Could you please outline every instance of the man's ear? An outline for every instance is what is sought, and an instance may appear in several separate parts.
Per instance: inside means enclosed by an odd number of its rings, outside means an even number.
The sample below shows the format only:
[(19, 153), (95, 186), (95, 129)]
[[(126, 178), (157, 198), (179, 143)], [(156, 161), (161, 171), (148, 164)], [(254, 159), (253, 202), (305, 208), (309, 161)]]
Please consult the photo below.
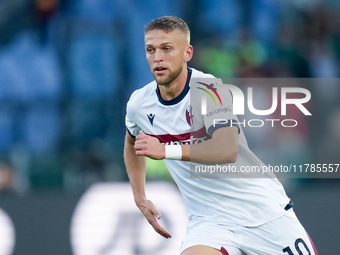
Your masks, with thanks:
[(188, 45), (186, 50), (185, 52), (185, 56), (184, 60), (187, 62), (188, 62), (192, 59), (193, 55), (193, 47), (190, 45)]

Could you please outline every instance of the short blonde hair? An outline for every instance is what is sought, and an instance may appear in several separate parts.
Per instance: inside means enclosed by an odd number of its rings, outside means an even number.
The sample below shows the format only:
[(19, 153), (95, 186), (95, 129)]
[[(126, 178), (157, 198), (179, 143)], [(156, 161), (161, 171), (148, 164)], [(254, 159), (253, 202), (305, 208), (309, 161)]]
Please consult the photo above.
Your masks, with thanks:
[(149, 32), (156, 29), (165, 30), (163, 31), (169, 32), (178, 29), (184, 33), (188, 38), (188, 42), (190, 42), (190, 30), (186, 22), (180, 18), (175, 16), (163, 16), (158, 18), (151, 21), (145, 28), (144, 33), (145, 35)]

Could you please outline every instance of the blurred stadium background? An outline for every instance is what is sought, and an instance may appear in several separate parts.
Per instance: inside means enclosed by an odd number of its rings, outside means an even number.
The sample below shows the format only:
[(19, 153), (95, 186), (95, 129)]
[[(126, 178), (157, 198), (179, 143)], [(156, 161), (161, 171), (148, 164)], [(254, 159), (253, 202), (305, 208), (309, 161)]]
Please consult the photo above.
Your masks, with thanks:
[[(125, 130), (124, 122), (125, 106), (131, 92), (152, 80), (144, 54), (143, 28), (149, 21), (163, 15), (177, 15), (187, 21), (192, 32), (192, 44), (196, 53), (189, 65), (221, 77), (251, 78), (255, 77), (274, 78), (290, 77), (299, 78), (322, 78), (324, 82), (311, 83), (308, 88), (313, 95), (309, 106), (314, 117), (301, 119), (302, 127), (289, 134), (278, 128), (269, 133), (248, 133), (250, 147), (267, 163), (340, 163), (340, 86), (338, 78), (340, 74), (340, 2), (336, 0), (166, 0), (159, 1), (142, 0), (0, 0), (0, 223), (0, 255), (38, 255), (172, 254), (176, 254), (180, 240), (160, 245), (153, 235), (145, 234), (150, 230), (133, 206), (123, 162), (122, 153)], [(295, 210), (316, 244), (320, 254), (339, 254), (340, 219), (340, 182), (336, 179), (285, 179), (283, 183), (296, 205)], [(174, 197), (169, 208), (167, 193), (161, 203), (165, 214), (174, 207), (179, 209), (165, 217), (165, 224), (176, 233), (180, 225), (184, 229), (180, 199), (161, 163), (149, 162), (148, 178), (157, 187), (150, 196), (156, 196), (159, 190), (168, 190)], [(111, 226), (103, 230), (89, 226), (86, 232), (103, 235), (103, 242), (91, 243), (94, 237), (79, 234), (73, 227), (80, 221), (85, 229), (87, 220), (75, 218), (85, 200), (95, 208), (101, 207), (92, 201), (102, 201), (102, 205), (112, 205), (102, 210), (112, 212)], [(99, 191), (95, 200), (88, 199), (89, 191)], [(101, 212), (89, 210), (91, 215), (100, 221)], [(129, 226), (130, 230), (124, 230), (123, 226)], [(131, 229), (138, 229), (138, 235)]]

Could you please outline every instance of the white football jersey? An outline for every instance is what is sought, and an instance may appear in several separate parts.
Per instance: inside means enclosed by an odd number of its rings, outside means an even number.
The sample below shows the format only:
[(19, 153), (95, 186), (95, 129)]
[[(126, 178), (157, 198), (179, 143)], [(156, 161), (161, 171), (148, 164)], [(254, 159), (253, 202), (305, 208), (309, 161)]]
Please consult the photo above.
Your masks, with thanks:
[[(126, 124), (127, 129), (131, 136), (137, 136), (141, 130), (147, 134), (157, 137), (163, 144), (195, 144), (209, 139), (215, 129), (221, 126), (230, 126), (232, 121), (224, 121), (215, 124), (215, 119), (224, 119), (233, 120), (233, 123), (238, 123), (238, 118), (232, 114), (232, 94), (218, 93), (219, 89), (216, 85), (217, 90), (206, 87), (209, 83), (202, 83), (202, 89), (194, 89), (190, 83), (197, 79), (217, 80), (211, 75), (189, 68), (188, 78), (184, 89), (178, 97), (169, 101), (163, 100), (159, 93), (157, 83), (153, 81), (132, 94), (127, 105)], [(196, 221), (211, 220), (228, 225), (257, 226), (281, 216), (284, 212), (284, 207), (291, 201), (286, 195), (281, 183), (275, 178), (256, 178), (234, 177), (228, 178), (228, 174), (223, 173), (223, 178), (211, 178), (216, 176), (211, 174), (209, 177), (192, 175), (192, 169), (203, 165), (179, 160), (165, 160), (166, 164), (182, 195), (183, 201), (188, 212), (189, 219), (193, 225)], [(242, 166), (264, 165), (252, 152), (248, 146), (242, 128), (239, 128), (239, 151), (237, 161), (232, 164), (227, 164), (238, 169)], [(208, 100), (205, 114), (201, 113), (202, 109), (200, 100), (192, 100), (198, 97), (194, 93), (200, 96), (207, 94)], [(213, 104), (211, 98), (215, 98)]]

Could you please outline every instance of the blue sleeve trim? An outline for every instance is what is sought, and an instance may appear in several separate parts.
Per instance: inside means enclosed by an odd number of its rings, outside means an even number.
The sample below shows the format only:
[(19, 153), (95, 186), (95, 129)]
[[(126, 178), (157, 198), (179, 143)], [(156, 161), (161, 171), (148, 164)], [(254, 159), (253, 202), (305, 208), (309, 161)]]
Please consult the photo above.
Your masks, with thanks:
[(294, 206), (294, 203), (291, 199), (287, 205), (286, 205), (284, 209), (287, 211)]
[(240, 128), (238, 122), (235, 120), (230, 120), (226, 123), (225, 122), (221, 123), (218, 123), (213, 126), (213, 125), (208, 128), (207, 132), (211, 137), (213, 133), (213, 132), (219, 128), (224, 127), (236, 126), (237, 127), (239, 131), (238, 133), (240, 133)]
[(135, 136), (130, 132), (128, 128), (126, 128), (126, 129), (128, 133), (131, 137), (136, 138), (136, 136)]

